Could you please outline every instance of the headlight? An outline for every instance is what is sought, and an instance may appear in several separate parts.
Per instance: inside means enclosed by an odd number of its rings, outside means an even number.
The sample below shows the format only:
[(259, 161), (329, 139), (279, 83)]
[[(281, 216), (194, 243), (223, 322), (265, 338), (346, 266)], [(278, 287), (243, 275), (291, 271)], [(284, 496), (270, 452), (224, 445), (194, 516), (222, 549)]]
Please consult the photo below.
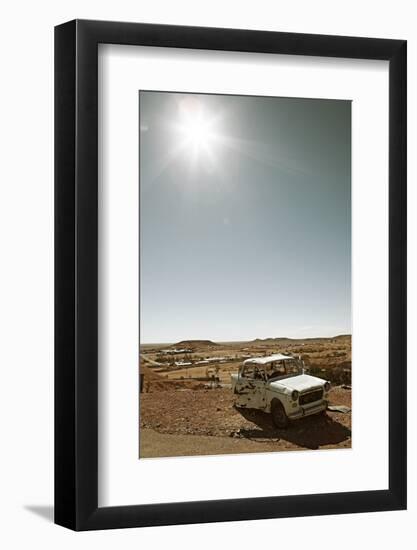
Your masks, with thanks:
[(331, 386), (330, 382), (327, 381), (324, 386), (325, 391), (328, 392), (330, 390), (330, 386)]
[(292, 395), (291, 393), (292, 400), (296, 401), (298, 399), (299, 393), (297, 390), (293, 390)]

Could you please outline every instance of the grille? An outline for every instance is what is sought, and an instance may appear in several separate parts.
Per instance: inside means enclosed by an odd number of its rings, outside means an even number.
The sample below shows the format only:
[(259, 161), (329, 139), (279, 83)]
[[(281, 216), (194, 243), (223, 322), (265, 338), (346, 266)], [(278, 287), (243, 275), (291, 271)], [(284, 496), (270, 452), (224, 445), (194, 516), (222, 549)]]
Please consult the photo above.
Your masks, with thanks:
[(323, 395), (323, 390), (324, 389), (320, 388), (310, 392), (300, 395), (299, 400), (300, 405), (303, 405), (311, 403), (322, 399)]

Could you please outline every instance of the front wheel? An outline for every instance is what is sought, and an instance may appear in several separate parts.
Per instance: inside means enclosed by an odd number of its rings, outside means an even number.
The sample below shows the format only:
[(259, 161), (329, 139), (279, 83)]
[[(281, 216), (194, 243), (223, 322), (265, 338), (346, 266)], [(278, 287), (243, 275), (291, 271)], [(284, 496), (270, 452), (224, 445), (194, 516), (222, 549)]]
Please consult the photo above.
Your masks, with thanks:
[(282, 404), (278, 399), (274, 399), (271, 404), (271, 412), (273, 421), (276, 427), (281, 428), (285, 428), (288, 426), (289, 420), (284, 408)]

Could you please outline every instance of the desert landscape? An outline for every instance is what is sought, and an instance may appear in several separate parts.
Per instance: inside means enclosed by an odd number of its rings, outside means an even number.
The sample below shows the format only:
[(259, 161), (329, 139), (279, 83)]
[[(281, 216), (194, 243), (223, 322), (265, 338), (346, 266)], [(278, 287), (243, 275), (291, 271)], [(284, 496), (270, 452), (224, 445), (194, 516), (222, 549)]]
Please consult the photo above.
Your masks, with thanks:
[[(215, 342), (208, 340), (185, 340), (171, 344), (144, 344), (140, 346), (139, 453), (140, 458), (177, 456), (227, 454), (315, 449), (351, 448), (351, 335), (339, 335), (331, 338), (311, 338), (301, 339), (279, 338), (256, 339), (248, 342)], [(289, 354), (301, 358), (304, 362), (307, 373), (330, 381), (332, 385), (329, 395), (329, 406), (325, 414), (311, 416), (292, 421), (286, 430), (274, 426), (270, 415), (258, 410), (235, 408), (231, 385), (231, 375), (237, 373), (244, 359), (271, 355), (275, 353)]]

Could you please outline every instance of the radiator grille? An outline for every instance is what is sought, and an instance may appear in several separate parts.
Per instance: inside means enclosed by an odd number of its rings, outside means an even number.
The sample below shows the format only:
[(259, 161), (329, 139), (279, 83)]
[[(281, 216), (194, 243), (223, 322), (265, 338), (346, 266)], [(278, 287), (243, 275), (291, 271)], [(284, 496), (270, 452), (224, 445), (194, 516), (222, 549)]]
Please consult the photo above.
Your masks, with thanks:
[(300, 405), (303, 405), (315, 402), (321, 400), (323, 397), (323, 390), (324, 389), (320, 388), (300, 395), (299, 400)]

